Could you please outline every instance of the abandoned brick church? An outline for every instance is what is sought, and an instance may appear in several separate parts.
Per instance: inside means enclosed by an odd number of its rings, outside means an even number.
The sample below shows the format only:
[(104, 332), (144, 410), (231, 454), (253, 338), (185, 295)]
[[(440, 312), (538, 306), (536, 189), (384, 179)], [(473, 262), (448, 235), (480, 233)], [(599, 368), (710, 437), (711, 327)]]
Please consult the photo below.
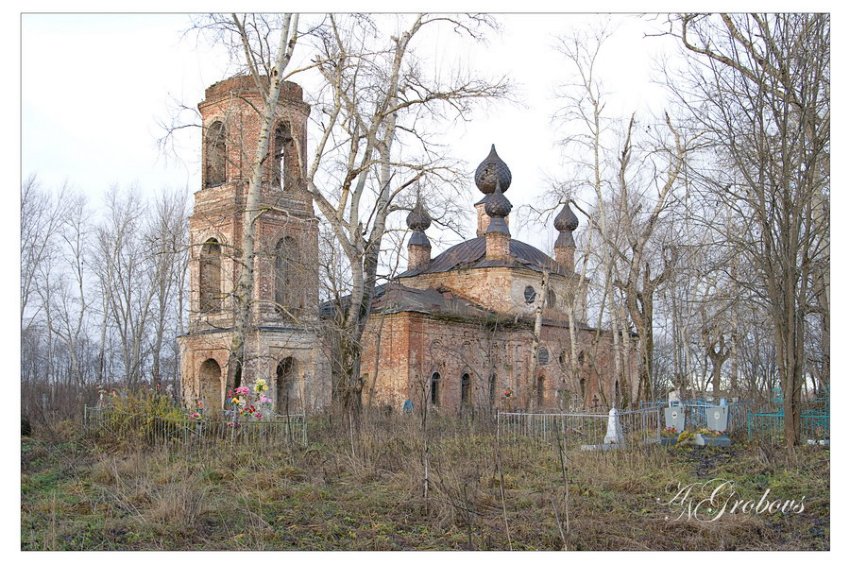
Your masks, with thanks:
[[(620, 374), (630, 383), (636, 370), (634, 354), (617, 354), (612, 333), (586, 325), (585, 280), (575, 270), (573, 232), (580, 222), (566, 203), (553, 224), (558, 233), (553, 256), (511, 237), (509, 225), (511, 172), (493, 148), (474, 173), (474, 185), (485, 195), (476, 205), (477, 235), (433, 257), (428, 236), (431, 218), (420, 200), (409, 214), (408, 269), (377, 289), (362, 345), (363, 405), (400, 410), (406, 402), (452, 414), (475, 409), (605, 409), (620, 397)], [(309, 109), (297, 84), (284, 82), (263, 178), (256, 229), (252, 307), (255, 325), (245, 338), (246, 366), (238, 372), (229, 356), (235, 338), (236, 287), (241, 266), (242, 227), (250, 165), (261, 127), (256, 109), (263, 103), (251, 77), (233, 77), (209, 87), (199, 107), (203, 122), (202, 181), (190, 220), (190, 313), (188, 333), (179, 339), (184, 402), (217, 409), (223, 406), (227, 387), (265, 377), (278, 413), (321, 410), (331, 404), (332, 384), (320, 313), (318, 221), (304, 182)]]

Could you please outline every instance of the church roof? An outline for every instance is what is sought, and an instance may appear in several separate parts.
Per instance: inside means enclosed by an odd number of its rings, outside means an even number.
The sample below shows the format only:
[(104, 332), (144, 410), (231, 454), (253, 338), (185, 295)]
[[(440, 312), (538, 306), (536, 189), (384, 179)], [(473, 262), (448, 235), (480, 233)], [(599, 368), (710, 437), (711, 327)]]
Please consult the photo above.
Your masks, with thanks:
[(487, 260), (485, 256), (486, 248), (486, 237), (479, 237), (465, 241), (450, 248), (434, 258), (425, 267), (402, 272), (397, 278), (402, 278), (416, 276), (421, 274), (447, 272), (456, 269), (496, 267), (504, 266), (513, 267), (523, 267), (539, 272), (548, 271), (554, 273), (564, 274), (561, 266), (544, 252), (526, 243), (513, 239), (509, 241), (510, 260)]
[(385, 314), (390, 314), (398, 312), (417, 312), (429, 314), (452, 314), (459, 317), (469, 318), (476, 317), (485, 317), (493, 313), (476, 303), (455, 295), (451, 292), (444, 289), (419, 289), (391, 283), (383, 286), (379, 290), (376, 286), (376, 292), (373, 304), (373, 311), (379, 311)]
[[(406, 312), (411, 312), (443, 317), (470, 320), (502, 320), (504, 324), (533, 323), (533, 317), (528, 315), (519, 317), (500, 314), (470, 300), (459, 296), (444, 287), (438, 288), (419, 289), (405, 286), (400, 283), (388, 283), (376, 287), (371, 312), (385, 315)], [(566, 321), (544, 317), (543, 322), (546, 326), (568, 327)], [(322, 316), (332, 316), (331, 303), (325, 303)], [(582, 322), (576, 322), (576, 328), (582, 330), (592, 330), (595, 329)]]

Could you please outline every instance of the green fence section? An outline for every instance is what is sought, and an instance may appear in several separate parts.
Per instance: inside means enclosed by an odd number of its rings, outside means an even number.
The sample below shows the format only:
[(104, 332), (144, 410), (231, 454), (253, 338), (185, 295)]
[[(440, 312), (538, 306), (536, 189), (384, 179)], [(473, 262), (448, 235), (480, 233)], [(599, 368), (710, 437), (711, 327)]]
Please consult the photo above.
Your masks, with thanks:
[[(806, 404), (810, 407), (802, 411), (800, 419), (800, 433), (802, 443), (812, 443), (827, 444), (830, 437), (830, 414), (829, 393), (828, 388)], [(776, 411), (759, 413), (747, 412), (747, 429), (749, 439), (759, 439), (779, 443), (784, 442), (784, 419), (783, 398), (780, 392), (775, 391), (773, 402), (777, 407)]]

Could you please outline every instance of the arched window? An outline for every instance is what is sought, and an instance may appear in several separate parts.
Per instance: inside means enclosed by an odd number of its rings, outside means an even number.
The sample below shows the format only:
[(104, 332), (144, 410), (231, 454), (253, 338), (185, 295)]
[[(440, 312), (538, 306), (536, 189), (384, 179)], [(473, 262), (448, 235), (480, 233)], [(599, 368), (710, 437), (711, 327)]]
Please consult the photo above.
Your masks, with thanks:
[(299, 281), (298, 277), (300, 261), (300, 251), (296, 241), (293, 237), (287, 236), (278, 241), (275, 250), (275, 293), (274, 298), (278, 311), (295, 313), (303, 308), (303, 299), (304, 293), (303, 282)]
[(547, 365), (549, 361), (549, 352), (546, 346), (541, 345), (538, 351), (538, 364), (542, 366)]
[(277, 366), (276, 373), (276, 392), (277, 396), (276, 409), (279, 414), (289, 415), (296, 407), (294, 403), (295, 399), (295, 361), (293, 357), (287, 357), (280, 362)]
[(557, 305), (557, 300), (555, 291), (552, 289), (547, 290), (546, 308), (555, 308)]
[(496, 376), (494, 372), (489, 378), (489, 402), (491, 406), (495, 404), (496, 398)]
[(431, 377), (430, 382), (430, 401), (433, 406), (440, 406), (440, 375), (438, 372), (434, 372)]
[(200, 311), (206, 313), (219, 311), (221, 307), (221, 247), (216, 239), (211, 238), (203, 244), (201, 250), (199, 280), (199, 289), (200, 293), (199, 304)]
[(614, 395), (615, 405), (619, 406), (620, 400), (620, 393), (619, 380), (615, 381)]
[(208, 359), (201, 364), (199, 375), (199, 396), (205, 410), (210, 414), (222, 408), (223, 397), (222, 396), (222, 383), (221, 381), (222, 373), (220, 365), (213, 359)]
[(273, 149), (272, 172), (272, 187), (278, 187), (283, 190), (291, 188), (292, 182), (292, 176), (290, 171), (292, 164), (291, 162), (293, 141), (289, 125), (285, 122), (280, 124), (275, 128)]
[(226, 132), (223, 122), (217, 121), (208, 127), (205, 143), (206, 145), (205, 183), (206, 187), (212, 187), (220, 185), (226, 182), (226, 159), (227, 155)]
[(541, 375), (537, 378), (536, 401), (538, 407), (543, 407), (545, 396), (545, 377)]
[(583, 405), (586, 397), (586, 382), (584, 378), (581, 378), (579, 382), (580, 388), (580, 393), (582, 401)]
[(469, 405), (471, 402), (471, 379), (469, 373), (464, 373), (461, 378), (461, 405)]

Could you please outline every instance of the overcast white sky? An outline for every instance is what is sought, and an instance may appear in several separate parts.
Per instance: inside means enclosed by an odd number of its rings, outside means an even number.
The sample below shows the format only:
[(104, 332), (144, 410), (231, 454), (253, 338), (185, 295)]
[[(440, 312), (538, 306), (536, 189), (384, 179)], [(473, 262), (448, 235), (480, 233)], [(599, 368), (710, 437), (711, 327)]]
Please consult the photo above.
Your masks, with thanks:
[[(135, 186), (144, 191), (187, 187), (192, 193), (200, 187), (199, 133), (187, 132), (178, 148), (179, 159), (167, 158), (158, 151), (156, 141), (163, 133), (157, 123), (169, 120), (174, 99), (194, 107), (203, 97), (204, 88), (230, 74), (225, 58), (192, 35), (184, 36), (190, 19), (183, 14), (30, 14), (20, 16), (21, 82), (21, 177), (36, 173), (44, 186), (54, 187), (66, 182), (88, 194), (96, 205), (111, 185)], [(516, 208), (534, 200), (564, 168), (551, 118), (558, 105), (554, 89), (570, 77), (568, 66), (552, 48), (556, 35), (604, 18), (597, 15), (563, 14), (498, 14), (503, 33), (491, 37), (488, 45), (457, 53), (445, 51), (451, 32), (417, 47), (418, 55), (448, 64), (458, 61), (488, 74), (507, 73), (518, 86), (517, 96), (524, 105), (503, 104), (474, 116), (470, 123), (451, 127), (451, 154), (466, 161), (470, 173), (494, 143), (515, 176), (508, 196)], [(599, 73), (609, 92), (609, 111), (627, 117), (633, 110), (646, 117), (660, 112), (664, 105), (660, 87), (652, 86), (653, 58), (664, 49), (665, 40), (643, 36), (655, 24), (632, 16), (614, 15), (609, 18), (617, 31), (602, 53)], [(551, 226), (511, 225), (514, 236), (548, 250), (555, 234)], [(468, 205), (479, 198), (470, 177)], [(625, 6), (601, 2), (595, 9), (621, 9)], [(193, 7), (202, 10), (227, 9), (213, 4)], [(493, 2), (487, 9), (505, 9), (504, 3)], [(795, 9), (773, 2), (769, 9)], [(176, 9), (154, 3), (149, 9)], [(439, 10), (440, 1), (427, 6)], [(795, 8), (816, 9), (815, 4)], [(843, 42), (840, 32), (833, 41)]]
[[(226, 59), (192, 34), (184, 34), (190, 23), (187, 15), (141, 14), (26, 14), (22, 16), (22, 137), (22, 175), (37, 174), (43, 186), (57, 186), (65, 182), (89, 194), (96, 204), (110, 185), (135, 186), (147, 192), (166, 187), (188, 187), (193, 192), (200, 187), (199, 132), (193, 130), (182, 137), (178, 160), (159, 153), (156, 141), (163, 133), (158, 123), (168, 121), (174, 99), (194, 107), (203, 97), (204, 87), (230, 75)], [(559, 105), (553, 90), (570, 77), (566, 63), (552, 48), (556, 35), (604, 18), (596, 15), (523, 14), (498, 16), (503, 32), (492, 37), (487, 45), (460, 52), (445, 49), (453, 32), (444, 28), (441, 36), (415, 45), (419, 55), (441, 65), (460, 63), (492, 75), (506, 73), (516, 82), (521, 105), (502, 104), (474, 116), (471, 122), (452, 127), (451, 154), (466, 161), (470, 171), (485, 157), (492, 142), (515, 174), (509, 196), (516, 207), (530, 201), (544, 189), (562, 166), (550, 117)], [(611, 94), (611, 111), (622, 113), (658, 111), (658, 89), (650, 84), (653, 56), (663, 45), (663, 40), (642, 37), (651, 25), (633, 16), (612, 16), (611, 24), (617, 31), (601, 56), (600, 73)], [(539, 235), (533, 226), (516, 235), (535, 241)], [(478, 197), (470, 177), (470, 202)]]

